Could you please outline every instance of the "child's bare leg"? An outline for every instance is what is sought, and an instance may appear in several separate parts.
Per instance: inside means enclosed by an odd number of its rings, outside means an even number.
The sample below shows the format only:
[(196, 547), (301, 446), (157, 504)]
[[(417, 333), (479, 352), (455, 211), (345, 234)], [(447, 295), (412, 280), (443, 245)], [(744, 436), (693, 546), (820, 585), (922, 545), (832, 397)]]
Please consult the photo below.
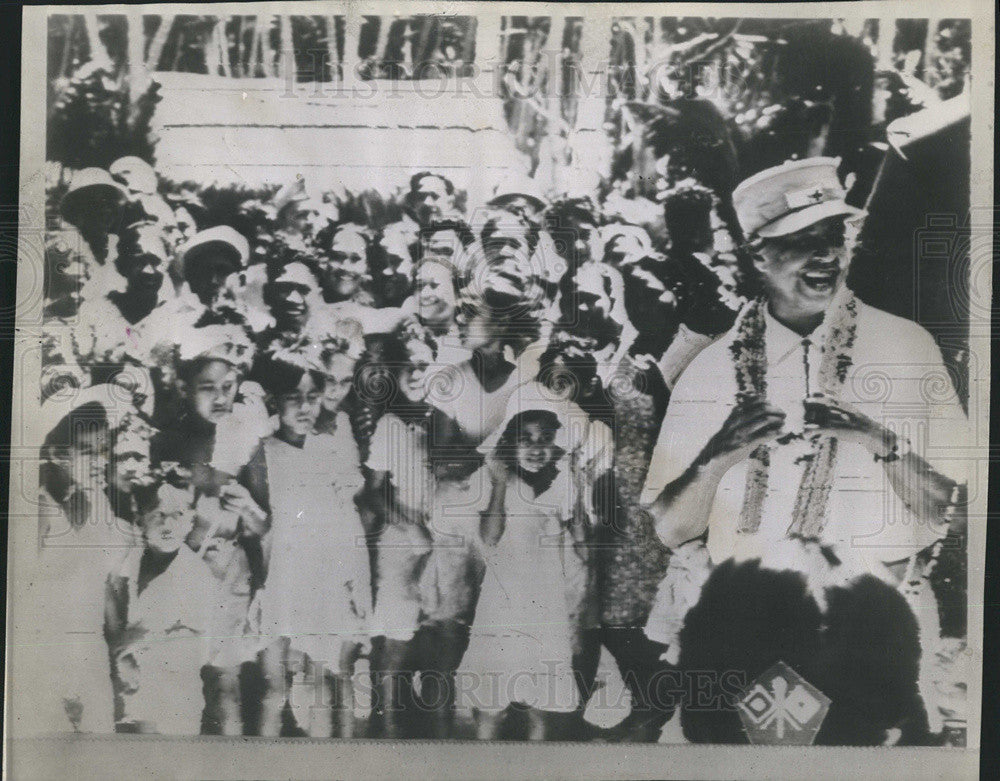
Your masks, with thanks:
[(500, 736), (503, 723), (503, 719), (505, 711), (484, 711), (474, 707), (473, 712), (476, 728), (476, 733), (477, 739), (484, 740), (497, 740)]
[(327, 738), (331, 736), (333, 729), (333, 725), (330, 696), (336, 696), (329, 684), (330, 673), (329, 666), (330, 662), (315, 660), (307, 658), (304, 663), (304, 671), (306, 680), (312, 683), (312, 697), (308, 710), (309, 722), (307, 726), (307, 730), (310, 737), (321, 738)]
[(376, 689), (377, 707), (383, 723), (382, 736), (395, 739), (410, 737), (405, 726), (407, 719), (413, 716), (415, 710), (412, 673), (408, 666), (409, 642), (384, 638), (376, 644), (377, 652), (373, 649), (373, 678)]
[(339, 673), (331, 686), (331, 696), (334, 721), (334, 735), (343, 738), (350, 738), (354, 736), (355, 727), (354, 710), (354, 693), (353, 678), (356, 662), (361, 652), (361, 646), (358, 642), (342, 642)]
[(340, 657), (335, 668), (331, 670), (330, 663), (320, 663), (310, 660), (307, 666), (308, 677), (314, 682), (316, 695), (310, 711), (310, 724), (309, 733), (311, 737), (336, 737), (349, 738), (354, 736), (354, 693), (352, 677), (354, 665), (361, 647), (357, 643), (344, 642), (341, 647)]
[(528, 732), (527, 739), (533, 741), (545, 740), (549, 738), (551, 726), (550, 714), (545, 711), (534, 708), (528, 708), (527, 712), (528, 720)]
[(429, 725), (431, 736), (436, 739), (446, 739), (452, 737), (456, 696), (456, 672), (469, 642), (468, 627), (457, 622), (449, 620), (420, 628), (415, 639), (419, 643), (421, 660), (417, 667), (421, 670), (421, 693), (420, 698)]
[(216, 673), (215, 712), (219, 734), (229, 736), (242, 735), (240, 678), (238, 667), (227, 665), (215, 669)]
[(280, 638), (261, 652), (261, 664), (265, 682), (265, 691), (261, 702), (260, 725), (260, 736), (277, 737), (280, 733), (282, 722), (282, 714), (287, 697), (289, 646), (289, 638)]

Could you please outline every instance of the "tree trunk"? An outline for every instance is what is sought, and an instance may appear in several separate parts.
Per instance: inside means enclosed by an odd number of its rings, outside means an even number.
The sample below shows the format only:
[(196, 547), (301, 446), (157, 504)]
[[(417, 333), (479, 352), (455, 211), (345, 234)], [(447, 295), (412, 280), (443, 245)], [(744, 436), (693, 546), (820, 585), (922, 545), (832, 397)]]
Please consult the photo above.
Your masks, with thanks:
[(266, 19), (261, 31), (261, 41), (263, 64), (263, 71), (265, 76), (272, 78), (276, 76), (276, 55), (273, 47), (271, 43), (271, 29), (275, 23), (280, 24), (280, 17), (276, 15), (269, 15)]
[(880, 70), (887, 70), (891, 69), (893, 65), (894, 43), (896, 32), (896, 24), (895, 19), (887, 17), (881, 17), (878, 21), (877, 62), (876, 67)]
[(68, 76), (69, 66), (72, 60), (71, 56), (73, 43), (73, 34), (77, 20), (77, 16), (67, 16), (66, 32), (64, 40), (64, 44), (59, 71), (59, 77), (64, 78)]
[(392, 26), (397, 17), (382, 16), (378, 18), (378, 30), (374, 54), (375, 63), (379, 64), (385, 60), (388, 41), (389, 33)]
[(547, 105), (550, 117), (550, 123), (549, 132), (559, 133), (559, 123), (555, 120), (556, 116), (561, 118), (561, 101), (563, 89), (563, 51), (562, 44), (566, 21), (566, 16), (551, 16), (550, 29), (546, 44), (547, 94)]
[(361, 25), (361, 18), (358, 14), (356, 4), (348, 4), (345, 19), (345, 31), (343, 57), (343, 64), (344, 82), (351, 85), (358, 76), (359, 60), (359, 48)]
[(261, 43), (260, 22), (257, 16), (250, 17), (251, 33), (251, 45), (249, 54), (247, 59), (246, 72), (248, 76), (256, 78), (260, 55)]
[(127, 16), (127, 65), (130, 101), (134, 107), (139, 95), (143, 93), (148, 85), (148, 77), (146, 71), (144, 53), (144, 39), (143, 16), (140, 10), (130, 10)]
[[(566, 21), (565, 15), (553, 16), (550, 20), (550, 27), (545, 49), (546, 58), (547, 94), (545, 104), (547, 117), (546, 128), (551, 169), (551, 184), (555, 190), (561, 189), (561, 174), (565, 166), (564, 151), (564, 137), (562, 127), (563, 58), (562, 44)], [(540, 162), (540, 166), (544, 168), (544, 163)]]
[(238, 78), (242, 78), (244, 74), (243, 65), (243, 31), (244, 23), (242, 14), (236, 17), (235, 40), (235, 56), (233, 66), (234, 75)]
[(214, 24), (205, 37), (203, 47), (203, 53), (205, 64), (205, 74), (212, 76), (218, 75), (221, 56), (219, 50), (219, 46), (217, 32), (217, 23)]
[(331, 80), (335, 81), (340, 80), (340, 57), (337, 39), (337, 17), (332, 15), (326, 16), (327, 36), (327, 46)]
[(88, 12), (83, 14), (85, 28), (87, 35), (90, 53), (90, 59), (101, 67), (109, 71), (113, 70), (113, 64), (99, 36), (99, 26), (96, 12)]
[(922, 64), (923, 76), (923, 80), (929, 87), (935, 87), (937, 80), (937, 74), (935, 69), (937, 57), (936, 35), (940, 26), (940, 19), (936, 18), (929, 18), (928, 23)]
[(226, 33), (226, 29), (228, 18), (224, 16), (219, 18), (215, 28), (215, 32), (220, 58), (220, 62), (223, 76), (231, 78), (232, 74), (228, 41)]
[(283, 80), (290, 85), (295, 83), (297, 66), (293, 41), (291, 16), (287, 15), (279, 16), (281, 50), (279, 54), (279, 72)]
[(147, 70), (154, 71), (159, 70), (159, 63), (165, 46), (174, 23), (175, 17), (174, 13), (162, 15), (160, 24), (153, 36), (146, 59), (146, 64)]

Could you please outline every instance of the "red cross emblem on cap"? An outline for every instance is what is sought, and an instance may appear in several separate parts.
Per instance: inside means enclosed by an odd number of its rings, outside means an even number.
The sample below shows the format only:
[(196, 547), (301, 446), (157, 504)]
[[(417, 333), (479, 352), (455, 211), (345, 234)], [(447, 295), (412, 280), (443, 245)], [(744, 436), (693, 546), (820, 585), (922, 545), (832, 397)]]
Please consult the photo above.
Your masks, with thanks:
[(809, 192), (808, 198), (814, 202), (818, 203), (822, 200), (824, 196), (824, 192), (822, 188), (817, 188), (810, 193)]

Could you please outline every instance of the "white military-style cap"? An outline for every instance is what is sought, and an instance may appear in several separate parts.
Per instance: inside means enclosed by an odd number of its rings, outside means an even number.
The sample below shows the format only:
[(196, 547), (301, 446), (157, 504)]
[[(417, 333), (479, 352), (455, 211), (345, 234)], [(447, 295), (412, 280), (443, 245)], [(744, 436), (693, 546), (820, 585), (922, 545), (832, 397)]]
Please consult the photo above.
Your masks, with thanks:
[(158, 180), (155, 171), (149, 163), (136, 156), (127, 156), (115, 160), (109, 167), (108, 171), (112, 177), (133, 192), (149, 195), (157, 193)]
[(492, 196), (487, 205), (501, 207), (512, 200), (522, 197), (530, 201), (540, 211), (546, 207), (547, 201), (540, 185), (535, 179), (517, 171), (510, 171), (505, 178), (498, 182), (493, 189)]
[(862, 216), (865, 212), (844, 202), (846, 192), (837, 175), (838, 158), (818, 157), (784, 163), (760, 172), (740, 183), (733, 192), (733, 203), (741, 226), (748, 239), (782, 236), (797, 232), (825, 219), (836, 216)]
[(87, 202), (98, 197), (120, 209), (126, 199), (126, 192), (118, 182), (104, 169), (92, 167), (79, 170), (73, 174), (68, 191), (64, 196), (60, 205), (62, 215), (74, 225), (78, 223)]
[(197, 232), (180, 250), (180, 257), (186, 276), (190, 264), (210, 254), (221, 254), (229, 258), (237, 269), (246, 268), (249, 257), (249, 244), (246, 238), (230, 226), (220, 225)]

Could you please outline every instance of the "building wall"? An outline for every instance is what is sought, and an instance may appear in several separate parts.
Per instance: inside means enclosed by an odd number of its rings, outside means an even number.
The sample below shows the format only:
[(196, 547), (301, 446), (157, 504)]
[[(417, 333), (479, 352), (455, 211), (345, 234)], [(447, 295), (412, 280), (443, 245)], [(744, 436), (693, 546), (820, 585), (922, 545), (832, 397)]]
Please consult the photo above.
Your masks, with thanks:
[(242, 79), (168, 72), (153, 74), (163, 86), (154, 121), (159, 138), (156, 164), (169, 179), (246, 185), (283, 184), (302, 174), (310, 187), (321, 189), (393, 189), (404, 184), (411, 174), (421, 170), (440, 170), (469, 193), (470, 204), (485, 201), (493, 185), (513, 167), (527, 165), (515, 148), (504, 119), (500, 98), (475, 96), (454, 83), (366, 81), (338, 91), (335, 84), (288, 84), (280, 79)]

